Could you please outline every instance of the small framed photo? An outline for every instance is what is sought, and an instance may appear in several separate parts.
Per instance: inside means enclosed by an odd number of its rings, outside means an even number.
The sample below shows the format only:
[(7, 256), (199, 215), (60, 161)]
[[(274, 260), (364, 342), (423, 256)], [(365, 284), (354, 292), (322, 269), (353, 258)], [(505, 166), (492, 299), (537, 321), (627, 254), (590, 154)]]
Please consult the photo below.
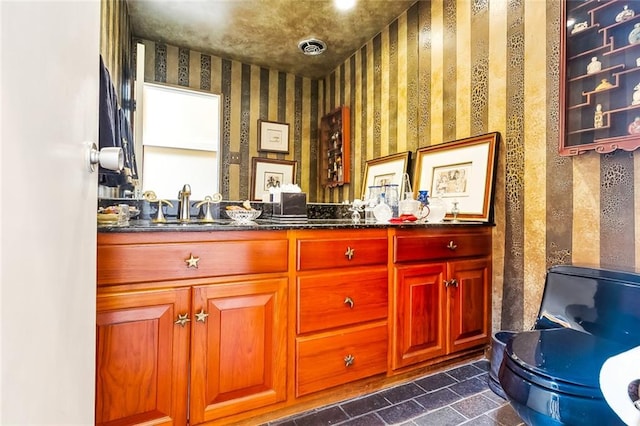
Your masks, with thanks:
[(258, 139), (259, 141), (258, 150), (264, 152), (289, 153), (289, 123), (281, 123), (263, 120), (258, 120)]
[(291, 184), (295, 183), (296, 161), (280, 160), (257, 157), (252, 157), (252, 164), (251, 199), (255, 201), (261, 201), (265, 192), (268, 194), (271, 188), (278, 188), (286, 184)]
[(364, 178), (361, 190), (361, 199), (365, 200), (367, 195), (368, 188), (371, 186), (382, 186), (392, 184), (397, 184), (400, 192), (401, 189), (403, 176), (408, 170), (411, 152), (407, 151), (378, 158), (367, 161), (365, 165)]
[(496, 132), (436, 145), (421, 148), (417, 150), (413, 192), (417, 195), (420, 190), (429, 190), (429, 197), (441, 197), (448, 206), (446, 218), (452, 219), (451, 210), (455, 202), (458, 208), (457, 220), (488, 222), (493, 221), (493, 210), (494, 186), (498, 151), (499, 133)]

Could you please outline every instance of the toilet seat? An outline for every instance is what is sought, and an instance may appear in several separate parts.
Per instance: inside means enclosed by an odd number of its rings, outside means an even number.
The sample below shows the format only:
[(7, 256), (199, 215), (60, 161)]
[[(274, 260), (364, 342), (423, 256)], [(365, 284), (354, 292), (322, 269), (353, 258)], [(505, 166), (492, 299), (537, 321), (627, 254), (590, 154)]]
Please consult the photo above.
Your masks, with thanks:
[(625, 351), (627, 346), (569, 328), (538, 330), (519, 333), (507, 343), (499, 375), (500, 383), (513, 407), (526, 424), (539, 426), (580, 425), (612, 425), (623, 424), (605, 401), (599, 385), (599, 372), (604, 361), (613, 355)]
[(599, 385), (599, 371), (605, 361), (610, 357), (629, 349), (623, 345), (569, 328), (538, 330), (520, 333), (513, 338), (506, 346), (504, 360), (505, 366), (522, 378), (544, 388), (561, 393), (591, 398), (603, 398)]

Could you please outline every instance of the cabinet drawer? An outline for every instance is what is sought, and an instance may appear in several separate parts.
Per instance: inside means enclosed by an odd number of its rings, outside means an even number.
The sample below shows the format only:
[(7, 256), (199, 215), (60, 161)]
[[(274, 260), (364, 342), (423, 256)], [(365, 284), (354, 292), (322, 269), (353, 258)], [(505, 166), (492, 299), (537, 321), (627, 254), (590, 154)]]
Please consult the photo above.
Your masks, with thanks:
[(394, 263), (438, 259), (451, 259), (463, 257), (486, 255), (491, 255), (491, 235), (487, 232), (473, 234), (455, 234), (455, 233), (430, 236), (417, 234), (413, 235), (406, 234), (396, 235), (394, 238)]
[(149, 244), (112, 245), (98, 246), (97, 255), (97, 284), (113, 284), (191, 278), (257, 273), (280, 272), (287, 272), (287, 262), (288, 244), (286, 239), (266, 240), (242, 241), (235, 240), (221, 241)]
[(387, 281), (388, 277), (386, 267), (376, 267), (366, 271), (336, 272), (300, 277), (297, 283), (297, 308), (298, 316), (297, 333), (305, 333), (379, 319), (385, 319), (387, 315), (388, 286)]
[(364, 237), (325, 238), (297, 239), (297, 270), (301, 271), (328, 268), (341, 268), (355, 266), (387, 264), (387, 234), (370, 238)]
[(333, 333), (325, 333), (307, 338), (298, 338), (296, 344), (297, 369), (296, 376), (296, 395), (300, 396), (385, 372), (387, 367), (387, 322), (357, 327)]

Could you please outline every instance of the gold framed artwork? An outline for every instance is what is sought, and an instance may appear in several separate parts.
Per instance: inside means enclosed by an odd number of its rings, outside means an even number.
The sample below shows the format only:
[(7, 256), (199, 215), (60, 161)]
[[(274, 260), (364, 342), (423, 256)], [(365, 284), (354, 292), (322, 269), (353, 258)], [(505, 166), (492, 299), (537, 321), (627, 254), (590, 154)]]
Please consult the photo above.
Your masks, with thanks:
[(487, 134), (421, 148), (417, 150), (413, 190), (417, 197), (418, 191), (425, 190), (429, 191), (429, 197), (441, 197), (448, 206), (446, 218), (452, 218), (451, 209), (455, 203), (458, 208), (457, 221), (468, 221), (493, 222), (493, 212), (494, 185), (496, 169), (499, 138), (499, 133), (494, 132)]
[(408, 171), (411, 154), (410, 150), (366, 161), (363, 182), (361, 190), (361, 199), (365, 199), (367, 192), (369, 186), (383, 186), (389, 184), (396, 184), (401, 188), (403, 176)]
[(289, 124), (263, 120), (258, 120), (258, 139), (259, 141), (258, 150), (264, 152), (289, 153)]
[(262, 201), (264, 193), (269, 193), (271, 188), (278, 188), (286, 184), (291, 184), (295, 183), (296, 161), (270, 159), (258, 157), (252, 157), (251, 199), (257, 201)]

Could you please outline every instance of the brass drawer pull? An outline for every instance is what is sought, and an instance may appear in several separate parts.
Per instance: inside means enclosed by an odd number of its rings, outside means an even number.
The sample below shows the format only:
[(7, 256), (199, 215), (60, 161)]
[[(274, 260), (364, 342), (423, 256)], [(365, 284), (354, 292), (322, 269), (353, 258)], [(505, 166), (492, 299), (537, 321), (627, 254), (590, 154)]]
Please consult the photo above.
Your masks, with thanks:
[(450, 280), (446, 280), (444, 281), (445, 287), (456, 287), (457, 289), (458, 285), (459, 285), (457, 280), (456, 279), (452, 279)]
[(195, 314), (197, 323), (198, 322), (202, 322), (204, 323), (206, 322), (206, 318), (210, 315), (204, 311), (202, 307), (200, 311), (201, 312), (199, 312)]
[(185, 326), (187, 322), (190, 322), (190, 319), (188, 317), (188, 313), (184, 313), (186, 314), (178, 314), (178, 317), (176, 321), (175, 320), (175, 324), (179, 325), (183, 327)]
[(344, 301), (343, 303), (346, 305), (349, 305), (349, 308), (352, 309), (353, 309), (354, 305), (354, 303), (353, 299), (348, 296), (347, 296)]
[(355, 358), (353, 355), (349, 354), (344, 357), (344, 359), (345, 367), (349, 367), (352, 366), (355, 360)]
[(348, 246), (346, 252), (343, 254), (349, 259), (347, 260), (352, 260), (353, 257), (356, 250)]
[(457, 246), (452, 239), (447, 246), (447, 248), (451, 250), (452, 251), (456, 250)]
[(186, 258), (185, 261), (187, 264), (187, 268), (192, 268), (192, 267), (197, 269), (198, 267), (198, 263), (200, 259), (199, 257), (194, 257), (193, 254), (190, 254), (190, 256), (187, 260)]

